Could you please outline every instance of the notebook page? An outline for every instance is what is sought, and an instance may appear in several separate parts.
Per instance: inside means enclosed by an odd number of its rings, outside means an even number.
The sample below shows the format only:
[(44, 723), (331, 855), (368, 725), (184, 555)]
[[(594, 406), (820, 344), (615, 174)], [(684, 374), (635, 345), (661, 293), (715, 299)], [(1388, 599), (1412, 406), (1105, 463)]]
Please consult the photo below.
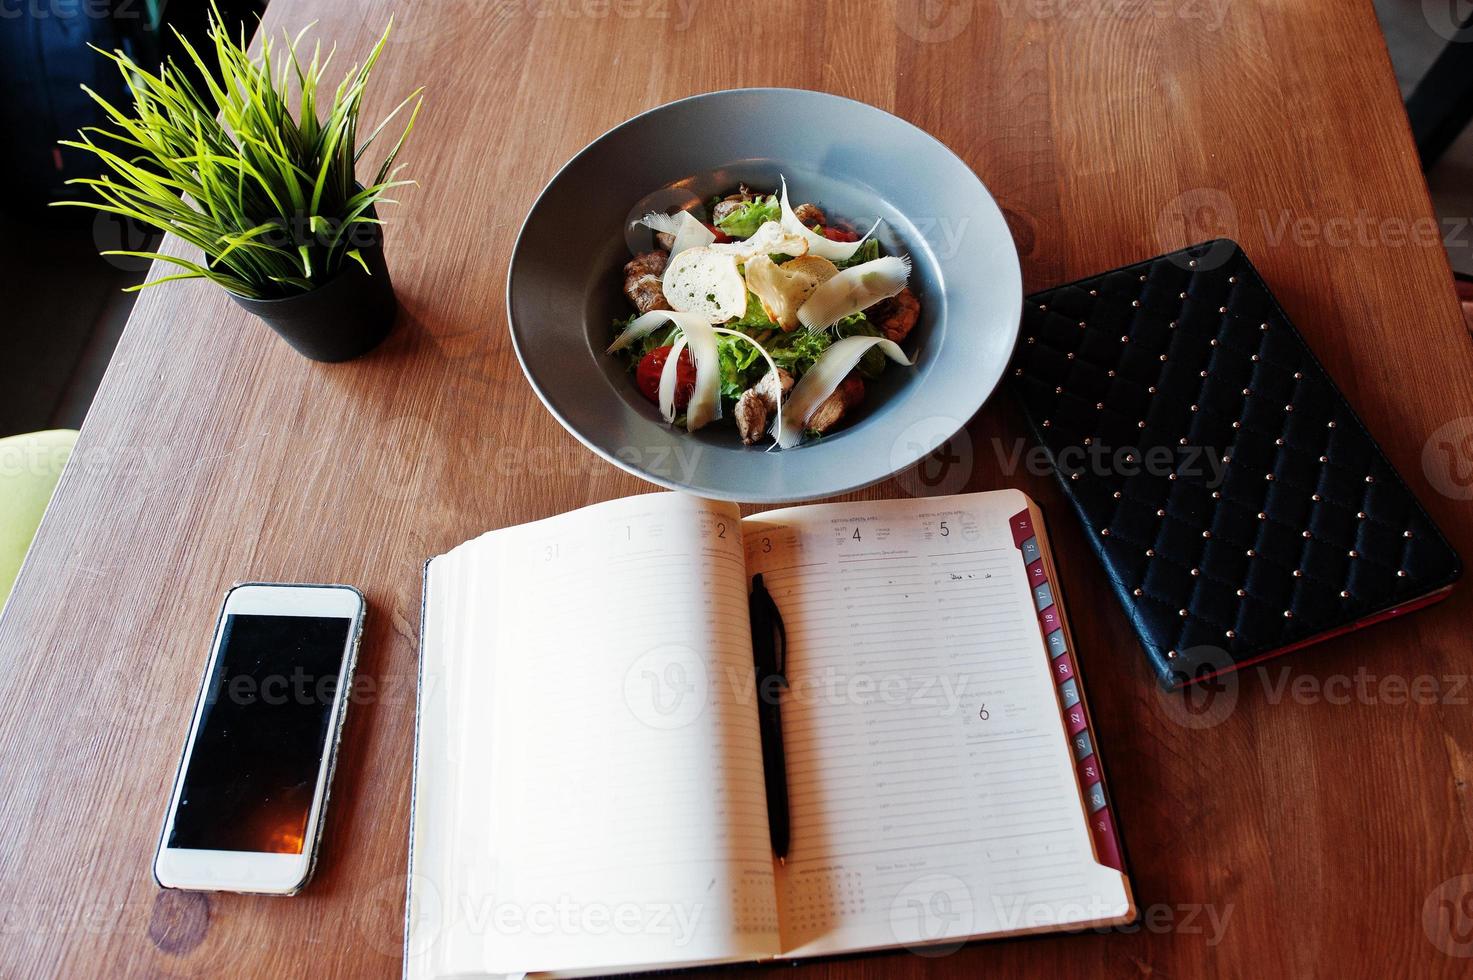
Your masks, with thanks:
[(895, 945), (917, 945), (1111, 919), (1129, 908), (1122, 875), (1095, 862), (1071, 754), (1020, 554), (1012, 543), (1008, 520), (1028, 499), (1016, 490), (923, 500), (844, 503), (770, 511), (744, 521), (749, 573), (761, 573), (786, 622), (789, 686), (782, 699), (792, 842), (778, 885), (784, 955), (804, 956)]
[(480, 973), (618, 968), (630, 964), (698, 962), (771, 956), (778, 946), (776, 904), (755, 713), (720, 679), (752, 669), (739, 518), (736, 507), (674, 494), (654, 494), (608, 502), (548, 520), (491, 533), (452, 554), (466, 556), (464, 646), (452, 656), (480, 664), (467, 716), (450, 727), (460, 735), (463, 779), (471, 783), (455, 802), (458, 820), (482, 827), (484, 853), (464, 852), (450, 878), (480, 944), (474, 963), (445, 960), (446, 970)]

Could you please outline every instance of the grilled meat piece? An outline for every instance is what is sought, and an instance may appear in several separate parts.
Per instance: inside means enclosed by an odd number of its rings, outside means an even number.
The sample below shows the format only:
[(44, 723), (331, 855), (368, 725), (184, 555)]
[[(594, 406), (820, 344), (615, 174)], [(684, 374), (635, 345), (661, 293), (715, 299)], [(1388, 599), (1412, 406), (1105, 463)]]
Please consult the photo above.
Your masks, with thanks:
[(624, 265), (625, 280), (623, 290), (641, 315), (654, 310), (671, 309), (662, 291), (661, 279), (669, 257), (668, 252), (656, 250), (638, 255)]
[(744, 184), (739, 184), (738, 191), (724, 198), (712, 207), (711, 214), (711, 224), (717, 224), (737, 211), (745, 204), (760, 196), (765, 196), (754, 192)]
[(880, 329), (886, 338), (898, 344), (902, 343), (917, 323), (920, 310), (919, 300), (907, 286), (893, 297), (885, 300), (871, 308), (867, 313), (868, 318)]
[(862, 403), (865, 392), (863, 381), (857, 373), (851, 372), (829, 398), (822, 402), (809, 419), (807, 425), (807, 429), (823, 434), (833, 430), (850, 410)]
[(825, 214), (815, 205), (811, 203), (803, 203), (794, 208), (794, 214), (805, 227), (811, 229), (816, 225), (821, 226), (826, 224)]
[(744, 444), (750, 445), (759, 441), (766, 431), (769, 419), (778, 409), (777, 390), (779, 384), (784, 395), (794, 386), (794, 379), (786, 370), (778, 368), (775, 376), (771, 370), (755, 385), (743, 393), (736, 403), (734, 413), (739, 434)]

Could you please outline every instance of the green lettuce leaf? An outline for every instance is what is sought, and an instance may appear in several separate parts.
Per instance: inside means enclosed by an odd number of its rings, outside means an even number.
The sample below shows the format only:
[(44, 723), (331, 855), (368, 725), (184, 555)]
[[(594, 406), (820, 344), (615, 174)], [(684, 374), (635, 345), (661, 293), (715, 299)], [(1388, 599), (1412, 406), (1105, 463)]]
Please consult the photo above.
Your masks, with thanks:
[(755, 384), (767, 370), (766, 363), (754, 345), (739, 338), (728, 335), (718, 335), (717, 346), (721, 394), (724, 399), (735, 400), (748, 388)]
[(880, 250), (878, 240), (871, 238), (863, 242), (850, 258), (842, 260), (835, 261), (835, 266), (841, 270), (846, 268), (876, 259), (880, 257)]
[[(840, 320), (833, 328), (838, 337), (861, 336), (883, 336), (882, 332), (862, 311), (850, 315)], [(890, 361), (876, 345), (864, 353), (858, 362), (857, 369), (862, 376), (869, 379), (879, 378)]]
[(759, 227), (767, 221), (781, 221), (781, 207), (775, 196), (769, 195), (765, 197), (758, 197), (744, 204), (715, 224), (724, 233), (736, 239), (745, 239), (756, 233)]
[(828, 332), (811, 333), (805, 330), (800, 329), (787, 333), (772, 337), (766, 346), (775, 363), (797, 378), (802, 376), (833, 341), (833, 336)]
[(758, 297), (749, 291), (747, 295), (747, 304), (746, 309), (742, 317), (730, 324), (733, 328), (740, 329), (750, 333), (755, 333), (765, 330), (776, 330), (778, 325), (767, 316)]

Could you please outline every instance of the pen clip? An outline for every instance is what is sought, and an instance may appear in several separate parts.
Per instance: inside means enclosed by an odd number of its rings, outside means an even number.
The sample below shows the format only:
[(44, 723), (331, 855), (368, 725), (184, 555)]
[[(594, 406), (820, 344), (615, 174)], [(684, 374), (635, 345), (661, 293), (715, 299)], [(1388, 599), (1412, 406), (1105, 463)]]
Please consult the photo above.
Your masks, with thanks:
[(785, 674), (787, 648), (785, 630), (780, 611), (765, 586), (762, 574), (758, 573), (753, 578), (749, 604), (749, 611), (757, 664), (760, 671), (777, 676), (782, 687), (787, 685)]

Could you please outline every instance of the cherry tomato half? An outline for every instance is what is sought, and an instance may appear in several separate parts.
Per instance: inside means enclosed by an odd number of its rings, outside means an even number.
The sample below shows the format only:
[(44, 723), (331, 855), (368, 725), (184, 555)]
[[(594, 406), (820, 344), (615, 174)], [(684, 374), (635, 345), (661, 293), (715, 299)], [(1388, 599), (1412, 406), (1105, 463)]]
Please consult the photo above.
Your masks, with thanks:
[(823, 233), (829, 240), (837, 242), (850, 243), (855, 242), (860, 240), (860, 236), (856, 233), (846, 229), (833, 226), (824, 226)]
[[(659, 404), (659, 382), (673, 346), (663, 346), (649, 351), (639, 362), (636, 369), (636, 384), (641, 393), (653, 403)], [(696, 380), (696, 372), (693, 360), (688, 349), (683, 349), (676, 367), (675, 406), (677, 410), (683, 409), (690, 399)]]

